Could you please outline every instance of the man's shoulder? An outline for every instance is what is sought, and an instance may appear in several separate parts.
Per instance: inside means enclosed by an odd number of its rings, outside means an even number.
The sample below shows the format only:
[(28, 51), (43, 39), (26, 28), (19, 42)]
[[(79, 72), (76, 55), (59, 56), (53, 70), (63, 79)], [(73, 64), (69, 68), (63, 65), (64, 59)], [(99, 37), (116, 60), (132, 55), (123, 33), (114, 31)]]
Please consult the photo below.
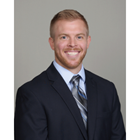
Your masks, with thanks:
[(112, 86), (113, 83), (109, 80), (100, 76), (96, 74), (91, 72), (92, 71), (85, 70), (86, 76), (87, 76), (91, 79), (98, 84), (106, 85), (110, 85), (111, 84)]
[(36, 89), (40, 87), (41, 89), (41, 86), (45, 85), (47, 82), (47, 75), (46, 70), (36, 76), (31, 80), (25, 83), (21, 86), (20, 85), (19, 89), (27, 90), (25, 89), (32, 89), (30, 90), (35, 89)]
[(114, 83), (106, 79), (91, 72), (87, 70), (85, 71), (86, 73), (86, 77), (87, 75), (88, 79), (91, 79), (87, 82), (89, 83), (89, 81), (93, 83), (92, 84), (98, 89), (98, 94), (102, 96), (103, 98), (103, 96), (108, 98), (109, 99), (114, 96), (114, 92), (115, 94), (117, 93), (113, 91), (117, 91), (116, 90)]

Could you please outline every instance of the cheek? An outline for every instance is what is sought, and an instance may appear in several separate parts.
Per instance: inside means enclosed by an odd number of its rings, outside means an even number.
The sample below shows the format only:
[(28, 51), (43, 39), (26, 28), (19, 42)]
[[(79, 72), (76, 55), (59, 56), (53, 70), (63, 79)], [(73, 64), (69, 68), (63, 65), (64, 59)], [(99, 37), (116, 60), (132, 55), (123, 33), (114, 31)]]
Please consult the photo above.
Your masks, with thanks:
[(56, 47), (56, 49), (60, 51), (64, 49), (66, 46), (66, 42), (59, 42), (55, 45)]
[(81, 45), (80, 45), (83, 50), (86, 50), (87, 48), (87, 43), (83, 42), (85, 43), (81, 43)]

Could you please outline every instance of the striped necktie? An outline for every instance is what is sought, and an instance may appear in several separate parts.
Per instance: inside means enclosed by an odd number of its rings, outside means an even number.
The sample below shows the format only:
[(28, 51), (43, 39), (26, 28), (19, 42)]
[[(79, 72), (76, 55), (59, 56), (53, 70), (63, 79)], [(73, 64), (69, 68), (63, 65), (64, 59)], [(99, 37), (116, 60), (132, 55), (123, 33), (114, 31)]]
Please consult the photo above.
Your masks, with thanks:
[(84, 121), (85, 128), (87, 128), (87, 97), (83, 91), (79, 86), (80, 76), (78, 75), (74, 76), (73, 76), (70, 82), (73, 84), (72, 92), (73, 96), (74, 97), (77, 104), (80, 110), (82, 118), (83, 118), (83, 123)]

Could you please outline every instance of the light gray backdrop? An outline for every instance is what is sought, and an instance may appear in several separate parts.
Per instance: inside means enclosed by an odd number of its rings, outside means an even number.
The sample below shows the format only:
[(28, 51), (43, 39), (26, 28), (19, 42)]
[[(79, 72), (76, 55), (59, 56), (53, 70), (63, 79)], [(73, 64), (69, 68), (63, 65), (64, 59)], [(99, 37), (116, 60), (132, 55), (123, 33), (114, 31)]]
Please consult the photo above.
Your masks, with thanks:
[(120, 100), (121, 104), (121, 108), (125, 124), (126, 112), (126, 89), (125, 91), (126, 86), (125, 67), (126, 69), (125, 52), (125, 0), (50, 0), (15, 0), (15, 97), (18, 87), (20, 86), (45, 70), (51, 63), (54, 59), (54, 54), (50, 47), (48, 42), (49, 34), (49, 25), (52, 18), (56, 13), (64, 9), (73, 9), (77, 10), (84, 15), (88, 22), (90, 31), (91, 39), (91, 43), (84, 61), (84, 67), (94, 73), (100, 76), (113, 82), (116, 86)]

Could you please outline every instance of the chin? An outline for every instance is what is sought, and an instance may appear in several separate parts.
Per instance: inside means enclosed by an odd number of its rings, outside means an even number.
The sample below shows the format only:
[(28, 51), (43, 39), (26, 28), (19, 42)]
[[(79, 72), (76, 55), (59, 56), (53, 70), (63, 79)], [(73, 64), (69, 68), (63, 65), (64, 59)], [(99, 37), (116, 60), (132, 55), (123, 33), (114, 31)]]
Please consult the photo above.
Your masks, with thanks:
[(74, 63), (68, 63), (66, 64), (67, 68), (71, 69), (75, 69), (81, 66), (79, 65), (82, 65), (82, 63), (77, 62), (79, 63), (76, 62)]

